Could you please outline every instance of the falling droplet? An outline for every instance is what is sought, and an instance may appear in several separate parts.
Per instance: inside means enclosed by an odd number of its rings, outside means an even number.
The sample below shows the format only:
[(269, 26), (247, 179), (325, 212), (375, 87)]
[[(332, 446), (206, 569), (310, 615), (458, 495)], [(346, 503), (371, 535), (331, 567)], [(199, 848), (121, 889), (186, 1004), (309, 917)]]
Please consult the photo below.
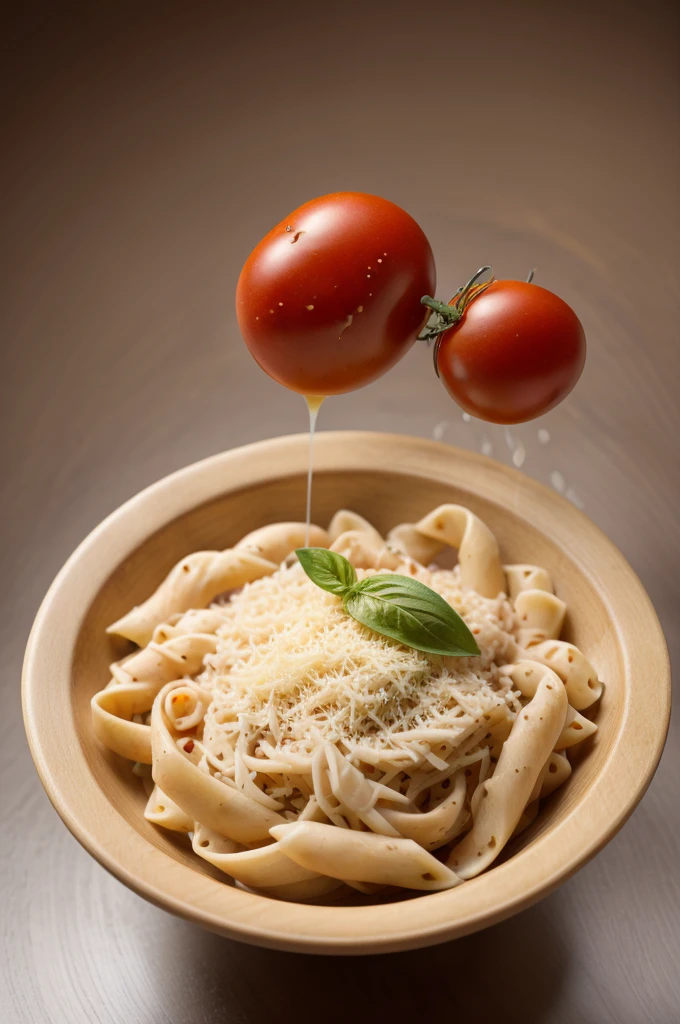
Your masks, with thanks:
[(526, 450), (523, 444), (518, 439), (515, 449), (512, 454), (512, 462), (518, 469), (522, 466), (526, 458)]
[(566, 482), (564, 476), (559, 471), (555, 470), (550, 473), (550, 481), (553, 487), (558, 493), (563, 494), (566, 489)]
[(577, 508), (581, 509), (585, 506), (583, 502), (575, 491), (571, 487), (567, 487), (565, 494), (565, 497), (574, 504)]
[(538, 431), (538, 439), (541, 444), (548, 444), (550, 440), (550, 434), (548, 430), (544, 428), (540, 428)]
[(515, 441), (509, 427), (505, 426), (504, 429), (504, 435), (507, 447), (512, 452), (515, 446)]
[(482, 443), (481, 447), (481, 451), (483, 455), (490, 456), (493, 454), (493, 447), (492, 443), (489, 439), (485, 439)]
[(448, 426), (448, 421), (444, 420), (436, 424), (432, 432), (433, 439), (437, 441), (441, 441)]
[(463, 421), (467, 423), (471, 422), (472, 418), (472, 416), (468, 413), (463, 411), (462, 416)]

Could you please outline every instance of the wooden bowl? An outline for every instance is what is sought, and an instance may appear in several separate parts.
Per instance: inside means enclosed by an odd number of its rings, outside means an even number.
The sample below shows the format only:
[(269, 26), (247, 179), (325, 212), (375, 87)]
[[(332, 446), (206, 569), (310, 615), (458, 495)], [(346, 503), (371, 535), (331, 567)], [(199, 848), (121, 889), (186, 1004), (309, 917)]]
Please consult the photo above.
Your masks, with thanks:
[(276, 948), (323, 953), (371, 953), (424, 946), (472, 932), (519, 911), (554, 889), (601, 849), (627, 819), (647, 788), (663, 748), (670, 712), (670, 672), (663, 635), (648, 596), (622, 555), (584, 515), (560, 496), (522, 474), (479, 455), (416, 438), (369, 433), (321, 433), (316, 442), (313, 519), (325, 525), (338, 507), (354, 508), (384, 532), (398, 522), (415, 520), (444, 501), (463, 503), (483, 518), (497, 536), (506, 562), (535, 562), (547, 568), (569, 609), (565, 637), (579, 645), (607, 685), (597, 715), (598, 730), (565, 786), (546, 802), (532, 827), (513, 843), (498, 866), (452, 890), (368, 905), (298, 905), (239, 890), (192, 853), (187, 840), (155, 827), (143, 818), (145, 796), (128, 763), (97, 744), (90, 723), (90, 697), (108, 681), (108, 665), (123, 649), (104, 634), (106, 626), (148, 595), (177, 560), (193, 550), (227, 547), (254, 527), (278, 520), (299, 519), (304, 509), (308, 438), (304, 435), (264, 441), (210, 458), (167, 477), (124, 504), (89, 535), (59, 573), (40, 608), (27, 647), (23, 677), (25, 725), (34, 761), (51, 801), (74, 836), (101, 863), (129, 887), (160, 907), (229, 937)]

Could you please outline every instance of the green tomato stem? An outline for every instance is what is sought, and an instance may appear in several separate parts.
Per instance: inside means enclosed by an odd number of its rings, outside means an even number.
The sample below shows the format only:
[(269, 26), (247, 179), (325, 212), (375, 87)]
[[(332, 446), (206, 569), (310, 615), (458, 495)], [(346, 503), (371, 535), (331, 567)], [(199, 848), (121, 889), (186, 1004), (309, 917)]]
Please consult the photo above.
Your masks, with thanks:
[[(469, 304), (495, 280), (491, 266), (483, 266), (456, 293), (450, 303), (445, 303), (426, 295), (421, 298), (421, 303), (431, 310), (432, 314), (417, 340), (434, 341), (433, 358), (435, 373), (439, 378), (438, 356), (443, 334), (455, 325), (463, 316)], [(488, 281), (479, 283), (479, 278), (488, 272), (492, 272)]]
[[(445, 303), (426, 295), (421, 298), (421, 303), (431, 310), (432, 314), (417, 340), (435, 341), (435, 350), (434, 355), (435, 369), (438, 376), (437, 357), (441, 335), (455, 325), (463, 316), (469, 304), (494, 281), (493, 269), (489, 266), (483, 266), (456, 293), (450, 303)], [(491, 275), (489, 281), (478, 283), (480, 277), (490, 271)]]

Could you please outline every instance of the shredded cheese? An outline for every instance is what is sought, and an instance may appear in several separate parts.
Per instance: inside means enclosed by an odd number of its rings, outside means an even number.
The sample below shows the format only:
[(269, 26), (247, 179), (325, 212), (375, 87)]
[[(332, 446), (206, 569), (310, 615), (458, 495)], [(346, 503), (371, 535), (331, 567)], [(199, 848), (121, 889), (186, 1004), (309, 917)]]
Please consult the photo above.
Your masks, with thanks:
[(217, 651), (205, 658), (205, 669), (196, 681), (213, 695), (204, 719), (203, 740), (207, 750), (227, 768), (233, 767), (241, 786), (244, 768), (272, 773), (304, 770), (321, 740), (339, 744), (351, 758), (381, 766), (442, 767), (456, 748), (481, 740), (493, 716), (511, 709), (516, 701), (509, 678), (502, 675), (499, 667), (516, 659), (516, 624), (513, 608), (504, 596), (491, 600), (461, 587), (458, 569), (431, 571), (410, 562), (404, 569), (441, 594), (461, 614), (477, 640), (482, 655), (477, 658), (445, 658), (424, 654), (377, 634), (355, 621), (344, 610), (340, 599), (315, 587), (297, 563), (249, 584), (218, 609), (224, 620), (217, 630)]

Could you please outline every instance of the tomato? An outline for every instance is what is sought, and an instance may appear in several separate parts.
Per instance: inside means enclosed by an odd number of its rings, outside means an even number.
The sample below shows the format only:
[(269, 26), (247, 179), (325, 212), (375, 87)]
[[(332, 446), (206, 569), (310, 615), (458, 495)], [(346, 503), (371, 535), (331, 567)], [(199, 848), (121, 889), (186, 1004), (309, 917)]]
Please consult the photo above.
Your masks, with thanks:
[(435, 268), (431, 248), (420, 226), (403, 210), (385, 199), (361, 193), (340, 192), (311, 200), (289, 215), (267, 234), (247, 259), (237, 284), (236, 303), (238, 322), (247, 346), (259, 365), (275, 380), (294, 391), (305, 395), (334, 395), (360, 388), (384, 374), (410, 349), (428, 314), (419, 299), (435, 289)]
[(438, 373), (449, 393), (465, 411), (478, 418), (500, 424), (514, 424), (532, 419), (548, 411), (564, 399), (579, 379), (585, 362), (586, 345), (583, 327), (573, 310), (555, 294), (537, 285), (522, 281), (503, 280), (493, 282), (470, 301), (459, 321), (441, 335), (436, 359)]

